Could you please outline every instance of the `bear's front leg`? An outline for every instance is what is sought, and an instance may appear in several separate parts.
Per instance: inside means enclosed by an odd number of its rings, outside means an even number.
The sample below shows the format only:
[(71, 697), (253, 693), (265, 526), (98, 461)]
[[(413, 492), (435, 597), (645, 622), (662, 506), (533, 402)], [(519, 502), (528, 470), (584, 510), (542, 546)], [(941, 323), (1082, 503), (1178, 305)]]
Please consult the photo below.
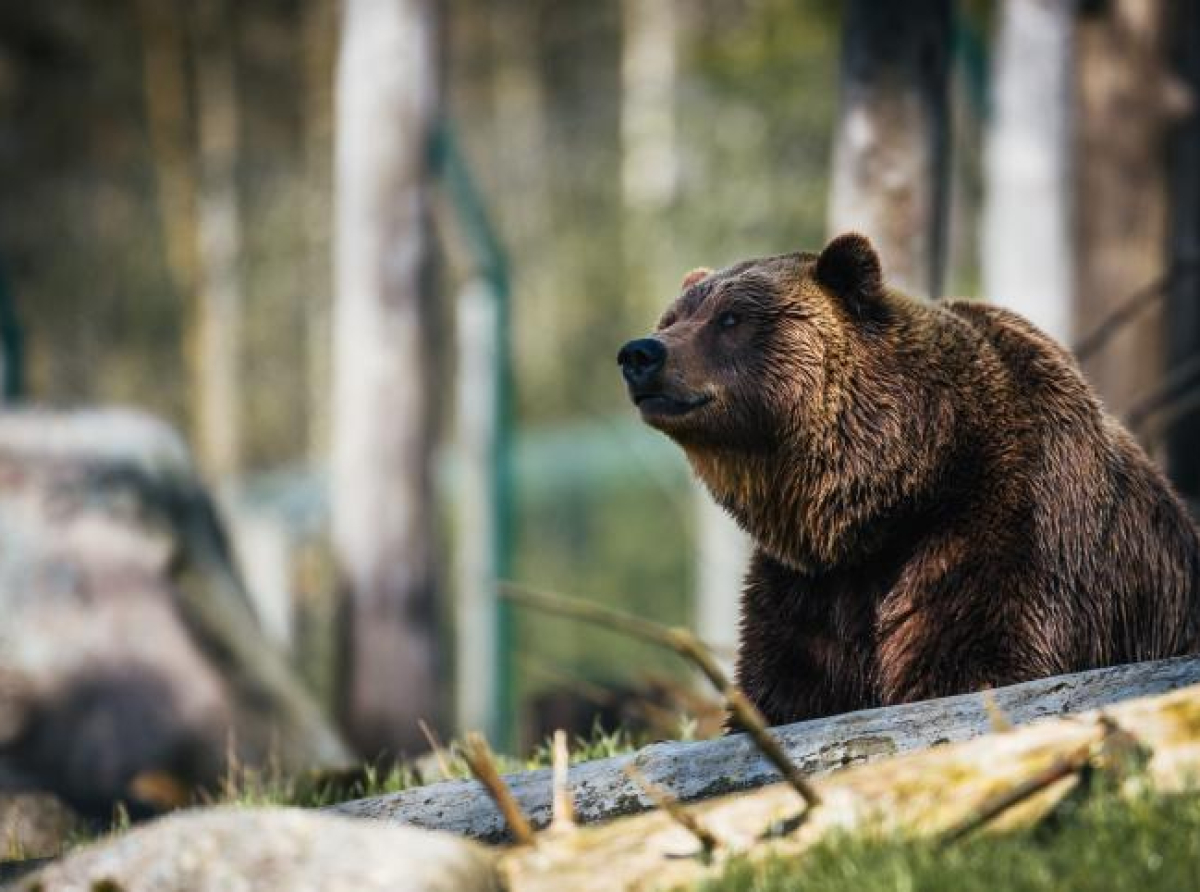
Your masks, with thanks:
[(744, 587), (738, 658), (737, 683), (773, 726), (876, 706), (879, 702), (873, 674), (874, 650), (874, 606), (870, 598), (846, 590), (843, 585), (801, 574), (757, 549), (752, 558)]
[(994, 564), (987, 555), (963, 549), (958, 552), (972, 557), (956, 562), (946, 560), (946, 551), (912, 563), (881, 604), (877, 619), (878, 680), (883, 703), (889, 705), (943, 697), (1017, 683), (1071, 671), (1064, 657), (1070, 647), (1055, 638), (1056, 630), (1047, 620), (1054, 607), (1044, 602), (1046, 587), (1038, 585), (1034, 574), (1015, 572), (1010, 559)]

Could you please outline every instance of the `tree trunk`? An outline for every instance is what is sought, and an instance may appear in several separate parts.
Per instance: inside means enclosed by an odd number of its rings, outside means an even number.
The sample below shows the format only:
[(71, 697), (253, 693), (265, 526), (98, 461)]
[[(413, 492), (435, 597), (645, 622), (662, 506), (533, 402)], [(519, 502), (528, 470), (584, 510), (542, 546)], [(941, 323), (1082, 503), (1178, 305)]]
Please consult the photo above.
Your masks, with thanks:
[(187, 64), (188, 60), (185, 21), (178, 3), (161, 0), (138, 0), (137, 7), (142, 48), (142, 74), (146, 124), (154, 167), (157, 204), (161, 221), (166, 263), (180, 301), (196, 300), (198, 249), (196, 199), (196, 173), (194, 169)]
[(677, 75), (676, 22), (676, 0), (622, 0), (621, 121), (622, 158), (621, 163), (622, 194), (627, 207), (644, 210), (660, 209), (675, 199), (679, 170), (675, 120), (675, 95)]
[(20, 321), (17, 314), (14, 296), (10, 288), (9, 281), (2, 266), (0, 266), (0, 406), (18, 402), (24, 394), (23, 367), (23, 342)]
[(307, 195), (304, 204), (306, 245), (309, 252), (306, 303), (307, 362), (308, 392), (307, 398), (308, 462), (320, 468), (327, 463), (331, 436), (330, 423), (331, 331), (330, 216), (332, 125), (333, 101), (332, 95), (337, 15), (334, 0), (306, 0), (302, 29), (304, 84), (304, 160)]
[[(1126, 0), (1113, 0), (1082, 20), (1079, 33), (1078, 97), (1079, 103), (1077, 326), (1084, 337), (1136, 294), (1160, 285), (1168, 266), (1166, 138), (1169, 126), (1186, 105), (1186, 94), (1169, 69), (1165, 52), (1165, 4)], [(1164, 349), (1164, 301), (1156, 300), (1121, 325), (1109, 339), (1081, 361), (1109, 410), (1126, 419), (1146, 442), (1149, 428), (1143, 407), (1162, 381)]]
[(1074, 3), (1055, 0), (1006, 0), (1001, 9), (998, 40), (993, 63), (993, 108), (986, 141), (985, 176), (986, 199), (982, 238), (982, 264), (984, 297), (1018, 312), (1055, 338), (1067, 344), (1073, 336), (1073, 255), (1070, 236), (1072, 123), (1074, 104)]
[(879, 251), (889, 283), (915, 294), (937, 297), (941, 290), (947, 143), (947, 92), (952, 13), (950, 0), (917, 0), (903, 4), (874, 0), (851, 0), (845, 15), (841, 101), (835, 135), (829, 227), (831, 234), (854, 229), (870, 237)]
[[(1168, 329), (1167, 359), (1169, 369), (1195, 368), (1200, 361), (1200, 116), (1194, 111), (1178, 129), (1170, 145), (1172, 259), (1176, 272), (1169, 295), (1168, 313), (1171, 323)], [(1180, 412), (1174, 422), (1165, 428), (1168, 446), (1168, 469), (1173, 481), (1195, 508), (1200, 502), (1200, 407), (1193, 403), (1200, 391), (1200, 370), (1188, 375), (1185, 393), (1191, 398), (1190, 409)], [(1200, 6), (1190, 0), (1173, 3), (1172, 32), (1177, 70), (1184, 79), (1194, 104), (1200, 92)]]
[(422, 749), (417, 719), (440, 719), (434, 561), (432, 466), (435, 390), (431, 336), (435, 308), (434, 249), (430, 220), (429, 145), (440, 96), (436, 4), (430, 0), (349, 0), (344, 4), (342, 47), (337, 89), (335, 314), (332, 486), (333, 539), (345, 591), (343, 712), (348, 734), (365, 756)]
[(238, 145), (237, 99), (232, 24), (232, 8), (226, 0), (202, 0), (194, 5), (198, 48), (197, 89), (200, 188), (197, 203), (198, 272), (197, 335), (193, 389), (196, 400), (196, 435), (201, 465), (207, 473), (218, 479), (236, 474), (240, 461), (240, 371), (242, 300), (239, 274), (240, 230), (236, 168)]
[(457, 386), (455, 438), (458, 461), (458, 493), (456, 509), (456, 713), (457, 727), (462, 730), (480, 730), (497, 740), (504, 736), (506, 721), (499, 711), (510, 699), (502, 687), (502, 663), (509, 655), (500, 652), (501, 607), (497, 593), (500, 536), (492, 503), (497, 494), (496, 444), (501, 434), (501, 409), (496, 379), (502, 360), (498, 350), (497, 331), (501, 323), (496, 294), (487, 280), (473, 279), (465, 285), (457, 301)]

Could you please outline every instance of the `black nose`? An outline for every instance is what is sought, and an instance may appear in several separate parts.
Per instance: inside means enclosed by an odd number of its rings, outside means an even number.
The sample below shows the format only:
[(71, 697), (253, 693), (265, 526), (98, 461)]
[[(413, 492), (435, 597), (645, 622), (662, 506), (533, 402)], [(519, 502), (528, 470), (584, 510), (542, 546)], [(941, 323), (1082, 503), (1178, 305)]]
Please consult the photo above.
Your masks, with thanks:
[(666, 348), (659, 340), (652, 338), (643, 338), (631, 341), (624, 345), (618, 354), (617, 360), (622, 369), (623, 376), (631, 386), (643, 386), (652, 381), (664, 365), (667, 354)]

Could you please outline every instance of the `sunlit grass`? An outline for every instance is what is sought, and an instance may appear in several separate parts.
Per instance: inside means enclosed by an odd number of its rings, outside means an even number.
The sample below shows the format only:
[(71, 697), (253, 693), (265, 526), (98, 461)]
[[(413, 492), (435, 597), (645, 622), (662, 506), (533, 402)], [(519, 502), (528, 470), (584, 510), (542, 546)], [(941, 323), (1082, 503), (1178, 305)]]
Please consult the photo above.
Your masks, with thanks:
[[(232, 763), (219, 788), (204, 799), (214, 804), (254, 807), (280, 806), (323, 807), (343, 801), (393, 793), (439, 781), (470, 778), (471, 774), (457, 741), (452, 741), (437, 752), (415, 760), (382, 767), (368, 764), (342, 772), (329, 772), (307, 776), (288, 775), (274, 767), (256, 768)], [(576, 737), (570, 747), (571, 763), (601, 759), (633, 751), (639, 743), (626, 730), (607, 731), (598, 726), (587, 736)], [(523, 758), (496, 753), (499, 772), (503, 774), (549, 767), (551, 760), (551, 744), (548, 739)]]
[(703, 892), (910, 892), (1036, 892), (1134, 890), (1138, 892), (1171, 892), (1200, 888), (1200, 796), (1147, 795), (1127, 801), (1109, 793), (1095, 795), (1038, 829), (1001, 835), (982, 834), (943, 849), (929, 841), (865, 838), (847, 835), (826, 841), (797, 859), (772, 859), (758, 865), (740, 861), (729, 868), (721, 879), (701, 886)]

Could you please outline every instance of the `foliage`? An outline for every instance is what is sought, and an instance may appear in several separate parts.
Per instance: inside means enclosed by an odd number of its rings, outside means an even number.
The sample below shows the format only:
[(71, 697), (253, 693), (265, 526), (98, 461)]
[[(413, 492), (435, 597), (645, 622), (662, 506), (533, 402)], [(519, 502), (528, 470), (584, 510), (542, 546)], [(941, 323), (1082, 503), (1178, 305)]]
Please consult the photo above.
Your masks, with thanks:
[(1200, 854), (1200, 796), (1145, 795), (1129, 800), (1109, 793), (1093, 796), (1042, 828), (1004, 835), (981, 834), (944, 849), (932, 842), (845, 836), (824, 842), (797, 860), (774, 859), (757, 866), (743, 861), (731, 866), (722, 878), (704, 886), (704, 892), (800, 892), (923, 890), (955, 892), (989, 892), (996, 889), (1033, 892), (1068, 890), (1126, 890), (1171, 892), (1195, 887)]

